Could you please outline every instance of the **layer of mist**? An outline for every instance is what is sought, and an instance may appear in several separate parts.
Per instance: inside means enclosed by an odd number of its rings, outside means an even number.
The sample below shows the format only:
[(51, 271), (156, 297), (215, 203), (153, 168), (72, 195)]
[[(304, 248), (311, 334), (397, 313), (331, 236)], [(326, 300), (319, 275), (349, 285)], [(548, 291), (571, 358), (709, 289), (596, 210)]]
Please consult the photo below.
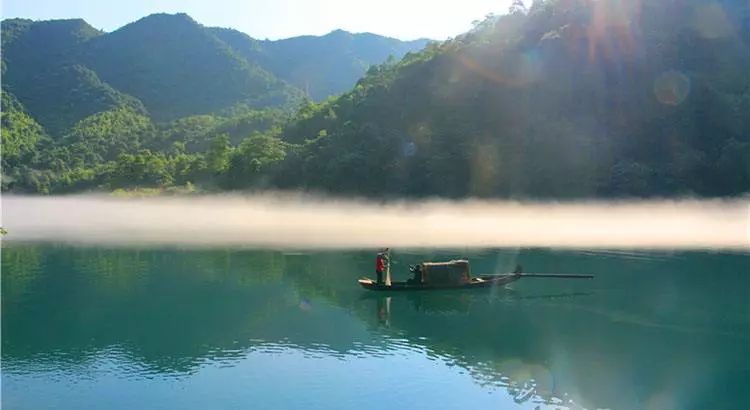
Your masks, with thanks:
[(119, 198), (100, 195), (86, 195), (51, 197), (4, 196), (2, 200), (2, 225), (8, 232), (5, 241), (54, 241), (86, 244), (285, 247), (296, 248), (454, 247), (672, 248), (677, 249), (750, 249), (750, 199), (625, 202), (532, 203), (481, 200), (404, 202), (378, 204), (354, 200), (338, 200), (288, 194), (267, 194), (250, 196), (229, 195), (197, 197)]

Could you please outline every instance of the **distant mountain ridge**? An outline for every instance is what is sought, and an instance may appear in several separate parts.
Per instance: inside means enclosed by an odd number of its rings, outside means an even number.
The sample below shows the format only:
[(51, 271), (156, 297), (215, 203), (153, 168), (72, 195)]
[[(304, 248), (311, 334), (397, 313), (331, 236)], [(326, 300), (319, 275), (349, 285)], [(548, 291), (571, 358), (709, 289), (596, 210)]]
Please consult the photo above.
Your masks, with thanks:
[(372, 34), (354, 34), (338, 31), (320, 37), (308, 36), (276, 41), (257, 40), (235, 30), (204, 27), (186, 14), (153, 14), (108, 33), (97, 30), (81, 19), (38, 21), (23, 19), (2, 20), (2, 58), (3, 90), (14, 95), (33, 117), (54, 137), (63, 133), (77, 122), (91, 115), (119, 107), (127, 107), (162, 122), (192, 115), (219, 112), (240, 104), (252, 107), (295, 107), (306, 97), (320, 100), (345, 91), (352, 87), (370, 65), (382, 63), (390, 55), (399, 58), (408, 52), (422, 49), (427, 40), (405, 42)]
[(187, 15), (154, 14), (127, 25), (111, 33), (91, 40), (82, 51), (81, 59), (105, 80), (116, 88), (140, 98), (155, 120), (164, 121), (195, 114), (215, 112), (241, 102), (254, 106), (281, 106), (302, 99), (301, 92), (240, 55)]
[(403, 41), (370, 33), (350, 33), (343, 30), (335, 30), (323, 36), (300, 36), (275, 41), (254, 39), (246, 34), (231, 29), (217, 28), (210, 28), (211, 32), (249, 60), (255, 61), (265, 69), (276, 74), (280, 78), (300, 88), (314, 100), (321, 100), (348, 90), (362, 77), (370, 66), (384, 62), (391, 56), (398, 59), (409, 52), (423, 49), (430, 40), (424, 39)]

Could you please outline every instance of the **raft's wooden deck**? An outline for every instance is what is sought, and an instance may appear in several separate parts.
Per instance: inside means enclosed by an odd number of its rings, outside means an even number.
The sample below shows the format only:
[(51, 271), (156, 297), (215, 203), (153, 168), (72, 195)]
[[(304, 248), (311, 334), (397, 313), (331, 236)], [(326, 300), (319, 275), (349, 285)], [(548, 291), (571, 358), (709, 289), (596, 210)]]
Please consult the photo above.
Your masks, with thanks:
[(500, 276), (481, 276), (472, 278), (470, 282), (463, 284), (440, 285), (420, 284), (414, 284), (406, 282), (392, 282), (390, 286), (380, 285), (371, 279), (359, 279), (358, 283), (365, 289), (376, 291), (412, 291), (435, 290), (458, 289), (465, 289), (484, 288), (496, 286), (502, 286), (517, 280), (521, 278), (521, 275), (515, 274), (509, 274)]

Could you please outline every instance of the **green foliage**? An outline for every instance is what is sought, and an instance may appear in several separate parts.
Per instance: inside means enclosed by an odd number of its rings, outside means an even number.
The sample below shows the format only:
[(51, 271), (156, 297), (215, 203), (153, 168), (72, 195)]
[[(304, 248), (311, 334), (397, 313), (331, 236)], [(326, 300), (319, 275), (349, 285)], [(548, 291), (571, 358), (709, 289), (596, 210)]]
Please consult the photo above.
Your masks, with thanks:
[[(55, 141), (46, 138), (41, 127), (22, 111), (23, 107), (9, 94), (4, 93), (3, 115), (4, 161), (3, 190), (9, 190), (44, 193), (59, 193), (93, 189), (107, 189), (126, 188), (138, 191), (151, 187), (163, 192), (184, 193), (194, 182), (207, 186), (247, 186), (248, 182), (226, 183), (234, 178), (247, 178), (250, 182), (261, 172), (265, 172), (271, 164), (284, 158), (283, 144), (275, 137), (260, 132), (279, 133), (278, 123), (284, 118), (282, 112), (273, 110), (253, 111), (239, 106), (230, 112), (234, 116), (200, 116), (190, 117), (159, 127), (153, 125), (149, 118), (125, 107), (118, 108), (92, 115), (78, 122), (62, 137)], [(248, 168), (238, 162), (245, 159), (253, 166)], [(238, 137), (245, 132), (254, 135), (250, 138)]]
[(79, 122), (62, 138), (61, 145), (65, 147), (71, 156), (68, 160), (81, 165), (93, 165), (115, 159), (123, 153), (136, 152), (141, 145), (143, 139), (154, 134), (155, 129), (148, 117), (139, 114), (128, 108), (118, 108), (90, 116)]
[(158, 138), (154, 143), (154, 149), (165, 150), (170, 148), (175, 142), (183, 143), (186, 150), (190, 152), (203, 152), (207, 150), (212, 139), (219, 134), (227, 134), (232, 144), (236, 145), (245, 137), (255, 132), (266, 132), (283, 124), (287, 116), (283, 111), (276, 109), (253, 110), (246, 106), (238, 106), (220, 115), (200, 115), (181, 118), (163, 126)]
[(219, 134), (211, 142), (211, 144), (206, 154), (206, 159), (208, 170), (214, 173), (219, 174), (227, 170), (232, 152), (232, 147), (228, 135), (224, 134)]
[(107, 182), (112, 186), (122, 187), (139, 186), (169, 186), (174, 182), (170, 168), (170, 161), (163, 153), (153, 153), (148, 150), (142, 150), (134, 154), (123, 153), (119, 155), (108, 175)]
[(157, 144), (156, 148), (163, 150), (167, 149), (177, 143), (182, 143), (185, 151), (197, 151), (206, 150), (214, 136), (218, 134), (216, 130), (220, 123), (222, 122), (220, 117), (206, 114), (186, 117), (174, 121), (162, 127), (160, 137), (153, 143)]
[(0, 115), (2, 127), (0, 134), (2, 138), (2, 165), (4, 170), (20, 165), (23, 162), (30, 162), (35, 153), (35, 150), (38, 144), (42, 143), (46, 138), (43, 128), (32, 118), (26, 113), (22, 105), (9, 93), (2, 91), (2, 105), (0, 108)]
[(260, 134), (256, 134), (243, 140), (241, 144), (232, 152), (229, 165), (224, 180), (224, 186), (231, 188), (249, 187), (253, 184), (258, 184), (259, 176), (266, 175), (279, 163), (286, 157), (286, 144), (279, 139), (272, 136)]

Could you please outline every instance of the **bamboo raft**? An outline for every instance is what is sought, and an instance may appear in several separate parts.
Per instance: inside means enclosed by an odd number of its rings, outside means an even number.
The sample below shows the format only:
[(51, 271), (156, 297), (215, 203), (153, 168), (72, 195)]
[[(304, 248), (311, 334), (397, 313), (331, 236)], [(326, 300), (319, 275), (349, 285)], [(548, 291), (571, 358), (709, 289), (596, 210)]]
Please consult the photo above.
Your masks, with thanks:
[(410, 267), (410, 271), (414, 274), (414, 278), (407, 281), (390, 281), (388, 277), (384, 283), (379, 283), (369, 278), (363, 278), (358, 280), (359, 285), (368, 290), (375, 291), (417, 291), (455, 289), (470, 289), (503, 286), (523, 278), (547, 278), (570, 279), (593, 279), (593, 275), (543, 273), (523, 273), (519, 265), (513, 273), (494, 274), (471, 276), (470, 271), (470, 265), (468, 260), (457, 260), (448, 262), (436, 263), (426, 262)]

